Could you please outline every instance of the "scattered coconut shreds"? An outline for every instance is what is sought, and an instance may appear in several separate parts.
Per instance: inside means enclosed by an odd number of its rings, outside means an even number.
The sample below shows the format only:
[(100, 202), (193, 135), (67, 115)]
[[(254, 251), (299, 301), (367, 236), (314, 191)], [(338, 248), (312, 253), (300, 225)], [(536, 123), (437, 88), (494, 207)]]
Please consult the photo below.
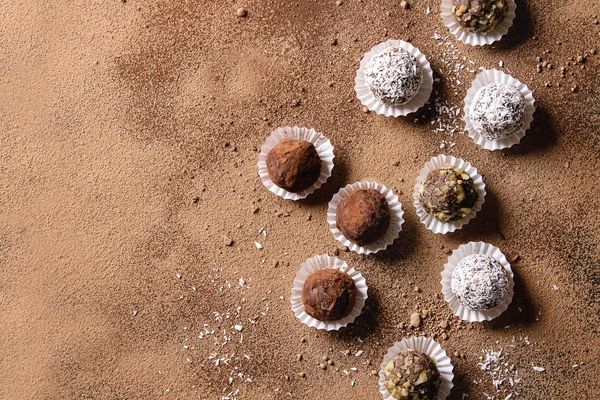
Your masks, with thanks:
[[(459, 49), (455, 44), (449, 34), (442, 35), (435, 30), (432, 37), (436, 41), (441, 53), (441, 57), (437, 60), (439, 67), (439, 74), (445, 77), (447, 91), (457, 96), (462, 97), (466, 91), (465, 82), (469, 82), (474, 78), (474, 74), (477, 70), (476, 63), (463, 56)], [(431, 121), (431, 128), (433, 133), (445, 135), (445, 138), (440, 141), (440, 149), (445, 149), (451, 152), (456, 144), (453, 139), (455, 135), (464, 133), (463, 122), (461, 117), (463, 106), (462, 102), (459, 104), (450, 104), (445, 100), (446, 96), (441, 94), (438, 90), (434, 90), (431, 102), (428, 106), (432, 116)], [(439, 83), (441, 78), (435, 78), (435, 83)]]
[(356, 352), (355, 355), (357, 357), (358, 357), (362, 356), (363, 352), (364, 351), (360, 350)]
[[(505, 349), (501, 347), (499, 351), (489, 350), (482, 350), (484, 356), (480, 357), (479, 367), (485, 374), (490, 376), (492, 385), (497, 392), (492, 395), (482, 392), (486, 399), (490, 400), (509, 399), (519, 396), (519, 386), (521, 379), (519, 376), (519, 372), (515, 365), (509, 362)], [(475, 384), (479, 384), (482, 381), (474, 381)]]
[(264, 248), (263, 247), (259, 242), (255, 242), (255, 244), (256, 248), (260, 250)]
[[(188, 335), (182, 344), (185, 356), (182, 361), (189, 365), (198, 365), (202, 367), (211, 369), (222, 377), (223, 386), (221, 390), (220, 400), (238, 400), (242, 393), (244, 385), (253, 384), (253, 377), (247, 374), (244, 370), (252, 356), (243, 351), (245, 337), (252, 334), (252, 325), (257, 325), (261, 317), (268, 315), (270, 308), (269, 301), (261, 303), (262, 310), (244, 310), (243, 306), (246, 302), (246, 298), (242, 298), (233, 307), (222, 312), (213, 310), (211, 319), (203, 323), (196, 321), (191, 321), (185, 324), (182, 331)], [(222, 268), (213, 268), (209, 278), (215, 290), (221, 292), (232, 289), (230, 283), (221, 276)], [(239, 285), (249, 290), (244, 278), (238, 278)], [(243, 321), (249, 321), (250, 327)]]
[(544, 372), (547, 370), (544, 367), (536, 366), (534, 364), (533, 368), (535, 371), (540, 372)]

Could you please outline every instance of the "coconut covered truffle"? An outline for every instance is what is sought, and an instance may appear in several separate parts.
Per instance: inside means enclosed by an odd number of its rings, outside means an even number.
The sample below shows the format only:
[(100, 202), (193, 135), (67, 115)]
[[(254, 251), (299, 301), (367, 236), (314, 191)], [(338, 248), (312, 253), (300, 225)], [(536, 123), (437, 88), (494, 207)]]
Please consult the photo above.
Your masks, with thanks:
[(461, 260), (453, 272), (451, 280), (451, 288), (460, 303), (464, 306), (474, 310), (488, 310), (497, 307), (503, 303), (507, 293), (508, 285), (508, 278), (505, 270), (500, 262), (492, 256), (475, 254), (466, 257)]
[(462, 169), (447, 165), (436, 170), (430, 171), (425, 180), (419, 187), (419, 198), (424, 210), (438, 220), (443, 222), (447, 222), (459, 220), (469, 215), (474, 208), (479, 196), (475, 188), (473, 179)]
[(524, 96), (516, 86), (512, 85), (492, 83), (482, 87), (478, 90), (473, 99), (470, 106), (469, 117), (470, 123), (477, 132), (488, 140), (496, 140), (505, 138), (519, 131), (523, 126), (525, 119), (525, 112), (526, 104)]
[(304, 306), (305, 312), (312, 317), (321, 321), (337, 321), (349, 315), (354, 307), (357, 289), (353, 280), (347, 273), (332, 269), (322, 269), (310, 275), (306, 280), (302, 290), (302, 299)]
[(384, 236), (389, 227), (391, 219), (390, 209), (386, 199), (381, 193), (373, 189), (360, 189), (354, 191), (340, 201), (337, 208), (336, 215), (336, 225), (345, 238), (361, 246), (372, 243)]
[(266, 158), (266, 164), (269, 176), (274, 184), (290, 192), (296, 193), (307, 189), (313, 185), (319, 178), (321, 170), (321, 160), (314, 145), (308, 141), (289, 139), (283, 139), (269, 152)]
[(384, 368), (385, 384), (386, 388), (394, 399), (409, 400), (431, 400), (435, 399), (439, 388), (441, 384), (441, 377), (434, 362), (428, 355), (412, 350), (402, 350), (395, 358), (387, 363)]
[(507, 16), (508, 6), (507, 0), (453, 0), (452, 14), (455, 20), (463, 30), (470, 32), (475, 32), (485, 34), (490, 31)]
[(385, 50), (380, 54), (372, 58), (367, 65), (364, 71), (365, 80), (367, 85), (375, 97), (380, 101), (389, 106), (397, 106), (405, 104), (415, 97), (419, 90), (423, 81), (423, 74), (421, 68), (417, 59), (406, 50), (398, 47), (392, 47)]

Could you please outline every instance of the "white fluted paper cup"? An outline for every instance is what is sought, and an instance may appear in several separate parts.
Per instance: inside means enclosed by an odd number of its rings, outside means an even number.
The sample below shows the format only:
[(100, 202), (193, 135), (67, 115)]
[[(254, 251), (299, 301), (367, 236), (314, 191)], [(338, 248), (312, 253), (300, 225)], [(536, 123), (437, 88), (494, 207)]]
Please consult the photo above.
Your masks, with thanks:
[[(445, 234), (460, 229), (476, 216), (477, 212), (480, 211), (485, 200), (486, 191), (482, 176), (478, 172), (471, 164), (459, 158), (444, 154), (431, 158), (421, 170), (414, 187), (413, 198), (413, 204), (419, 217), (421, 222), (430, 230), (437, 234)], [(427, 212), (423, 207), (420, 200), (419, 189), (421, 183), (425, 181), (429, 172), (446, 165), (450, 165), (464, 170), (470, 176), (474, 183), (474, 187), (478, 194), (478, 198), (473, 209), (470, 214), (458, 220), (446, 222), (440, 221)]]
[[(281, 127), (272, 132), (263, 145), (259, 154), (258, 167), (258, 171), (261, 181), (271, 192), (284, 199), (297, 200), (304, 199), (322, 186), (331, 175), (334, 165), (333, 161), (334, 157), (334, 149), (329, 139), (322, 134), (312, 129), (293, 126), (295, 127)], [(276, 185), (269, 176), (266, 161), (268, 153), (281, 141), (287, 138), (297, 140), (302, 140), (310, 142), (314, 145), (321, 160), (321, 172), (319, 177), (315, 183), (309, 188), (297, 193), (290, 192)]]
[[(364, 55), (361, 61), (355, 77), (355, 90), (360, 102), (370, 110), (388, 117), (392, 117), (405, 116), (416, 111), (420, 108), (424, 106), (429, 99), (433, 88), (433, 73), (429, 62), (423, 53), (418, 49), (409, 43), (401, 40), (388, 40), (377, 45)], [(419, 62), (423, 76), (423, 80), (418, 92), (410, 101), (403, 105), (393, 106), (387, 105), (376, 98), (366, 83), (364, 71), (369, 61), (389, 48), (401, 48), (409, 52)]]
[[(311, 257), (302, 264), (294, 279), (291, 297), (290, 299), (293, 312), (298, 319), (307, 326), (320, 330), (335, 331), (350, 324), (360, 315), (363, 308), (368, 297), (367, 293), (368, 289), (366, 281), (362, 274), (340, 259), (324, 254)], [(354, 306), (349, 315), (337, 321), (321, 321), (312, 317), (305, 312), (304, 305), (302, 298), (302, 291), (307, 278), (312, 274), (320, 270), (329, 268), (337, 270), (347, 273), (353, 280), (357, 289)]]
[[(468, 136), (474, 140), (479, 145), (487, 150), (497, 150), (511, 147), (520, 142), (533, 122), (535, 109), (535, 100), (532, 92), (527, 85), (507, 74), (498, 70), (494, 69), (481, 71), (473, 81), (471, 86), (468, 90), (465, 98), (464, 115), (465, 126), (468, 131)], [(483, 87), (493, 83), (515, 86), (522, 94), (525, 100), (525, 115), (523, 125), (518, 131), (507, 137), (495, 140), (491, 140), (485, 137), (475, 130), (470, 120), (470, 108), (473, 100), (478, 91)]]
[(457, 39), (463, 43), (475, 46), (489, 45), (501, 39), (509, 30), (512, 26), (516, 15), (516, 4), (514, 0), (507, 0), (508, 8), (507, 15), (490, 31), (484, 34), (475, 32), (469, 32), (461, 28), (452, 15), (453, 0), (442, 0), (441, 5), (441, 14), (444, 24)]
[[(394, 194), (392, 190), (381, 184), (370, 181), (361, 181), (346, 186), (338, 191), (329, 203), (327, 213), (327, 221), (334, 238), (353, 251), (359, 254), (367, 254), (376, 253), (388, 247), (398, 237), (404, 223), (402, 205), (399, 201), (398, 196)], [(383, 237), (372, 243), (360, 246), (346, 238), (337, 227), (336, 219), (337, 217), (337, 208), (340, 202), (352, 192), (361, 189), (374, 189), (381, 193), (385, 198), (389, 207), (391, 216), (389, 227)]]
[[(500, 249), (490, 244), (482, 242), (471, 242), (462, 245), (449, 256), (448, 261), (444, 266), (441, 276), (442, 292), (446, 301), (449, 305), (454, 314), (463, 320), (471, 322), (479, 322), (491, 320), (501, 315), (508, 307), (512, 301), (514, 294), (514, 276), (510, 264)], [(506, 295), (503, 303), (489, 310), (474, 310), (461, 304), (452, 290), (451, 285), (452, 276), (453, 272), (462, 259), (472, 254), (478, 254), (491, 256), (500, 262), (506, 273), (508, 280), (508, 285)]]
[(394, 400), (385, 385), (385, 378), (384, 369), (388, 362), (392, 360), (403, 350), (413, 350), (428, 355), (435, 363), (438, 371), (441, 377), (441, 384), (438, 390), (436, 400), (445, 400), (450, 393), (453, 386), (453, 367), (450, 358), (438, 342), (430, 338), (422, 336), (413, 336), (395, 343), (387, 352), (380, 367), (379, 376), (379, 390), (385, 400)]

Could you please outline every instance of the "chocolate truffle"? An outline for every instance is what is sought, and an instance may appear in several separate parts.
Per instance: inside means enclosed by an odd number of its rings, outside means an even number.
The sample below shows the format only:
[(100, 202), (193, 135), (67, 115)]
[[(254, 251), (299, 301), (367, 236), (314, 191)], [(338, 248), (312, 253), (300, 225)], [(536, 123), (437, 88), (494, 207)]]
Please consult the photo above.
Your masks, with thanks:
[(470, 32), (475, 32), (485, 34), (491, 30), (506, 17), (508, 10), (508, 5), (507, 0), (453, 0), (452, 14), (455, 20), (463, 30)]
[(473, 98), (470, 107), (469, 120), (475, 130), (481, 135), (489, 140), (503, 139), (515, 133), (521, 129), (525, 120), (525, 113), (526, 103), (523, 95), (516, 86), (513, 85), (492, 83), (480, 88)]
[(268, 154), (266, 158), (266, 164), (269, 176), (274, 184), (290, 192), (300, 192), (309, 188), (318, 180), (321, 172), (321, 160), (313, 144), (307, 141), (290, 139), (287, 138), (280, 141)]
[(347, 273), (332, 269), (322, 269), (308, 276), (303, 287), (302, 296), (305, 312), (312, 317), (321, 321), (337, 321), (349, 315), (354, 306), (356, 295), (356, 287), (353, 280)]
[(502, 304), (505, 298), (508, 287), (508, 280), (506, 272), (501, 263), (493, 257), (488, 255), (473, 254), (462, 259), (456, 267), (453, 272), (451, 280), (451, 288), (460, 303), (464, 306), (474, 310), (488, 310), (496, 307)]
[(441, 377), (434, 362), (428, 355), (412, 350), (403, 350), (392, 360), (387, 363), (384, 368), (385, 384), (393, 399), (412, 400), (432, 400), (436, 398), (438, 390), (441, 384)]
[(391, 219), (390, 209), (386, 199), (381, 193), (373, 189), (359, 189), (354, 191), (340, 201), (337, 208), (336, 215), (336, 225), (345, 238), (361, 246), (372, 243), (384, 236), (389, 227)]
[(391, 47), (371, 59), (368, 63), (364, 71), (365, 80), (367, 85), (375, 97), (380, 101), (389, 106), (396, 106), (405, 104), (415, 97), (419, 90), (423, 81), (423, 74), (418, 61), (408, 51), (398, 47)]
[(421, 183), (419, 190), (420, 201), (425, 211), (440, 221), (445, 222), (456, 221), (470, 214), (474, 207), (479, 196), (475, 189), (473, 179), (462, 169), (448, 165), (429, 172), (425, 181)]

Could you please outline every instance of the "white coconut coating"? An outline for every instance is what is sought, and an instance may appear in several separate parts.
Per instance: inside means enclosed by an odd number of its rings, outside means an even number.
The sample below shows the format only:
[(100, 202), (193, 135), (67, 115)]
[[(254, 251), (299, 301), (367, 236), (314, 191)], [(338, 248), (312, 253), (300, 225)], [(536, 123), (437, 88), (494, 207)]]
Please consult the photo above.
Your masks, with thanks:
[(492, 83), (480, 88), (472, 100), (470, 107), (470, 122), (476, 131), (488, 140), (496, 140), (505, 138), (519, 131), (523, 126), (525, 119), (525, 115), (526, 102), (524, 97), (517, 87), (513, 85)]
[(397, 47), (391, 47), (371, 59), (364, 70), (365, 81), (371, 91), (376, 98), (385, 104), (391, 106), (396, 106), (405, 104), (415, 97), (419, 90), (423, 81), (423, 74), (421, 68), (417, 59), (404, 49)]
[(451, 282), (451, 288), (461, 304), (474, 310), (488, 310), (498, 306), (503, 303), (508, 289), (508, 280), (506, 272), (501, 263), (493, 257), (486, 255), (474, 254), (463, 258), (456, 267), (453, 272)]

